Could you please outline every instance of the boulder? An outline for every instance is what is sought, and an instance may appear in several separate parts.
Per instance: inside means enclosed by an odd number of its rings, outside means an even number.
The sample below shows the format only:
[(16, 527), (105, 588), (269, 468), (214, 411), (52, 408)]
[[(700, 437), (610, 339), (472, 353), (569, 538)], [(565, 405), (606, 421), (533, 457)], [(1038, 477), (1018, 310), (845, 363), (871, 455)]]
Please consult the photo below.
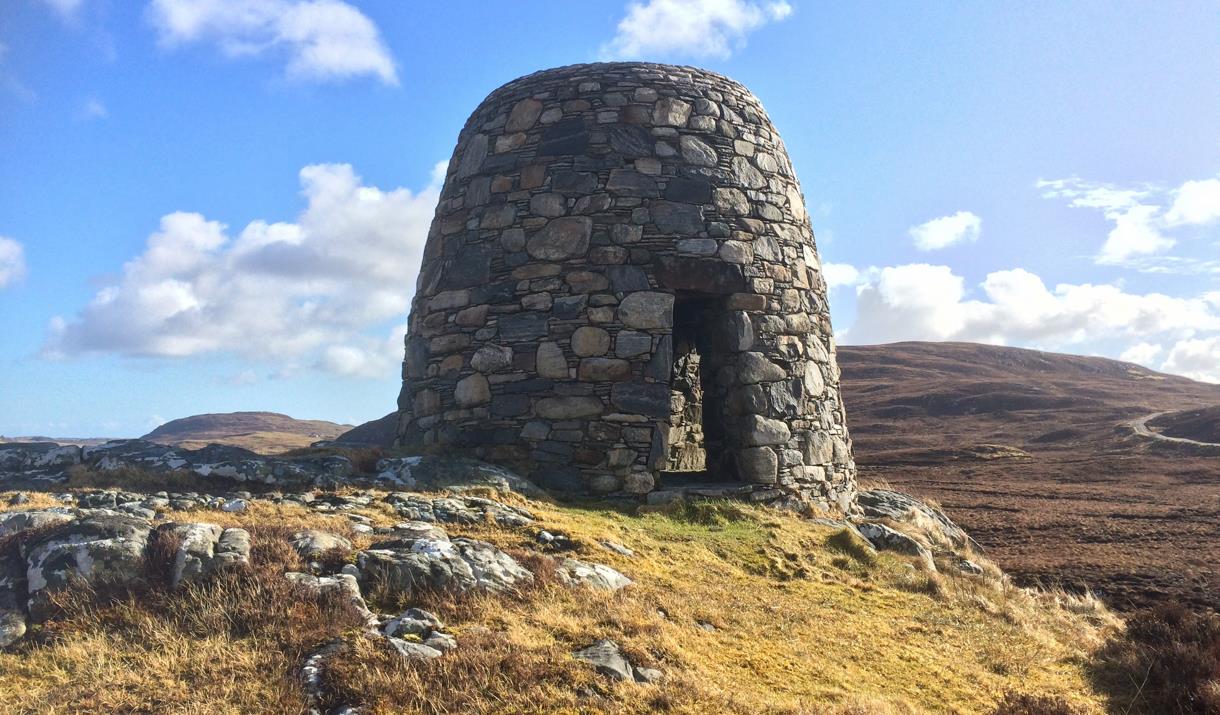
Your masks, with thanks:
[(502, 492), (514, 492), (530, 497), (542, 496), (544, 492), (536, 485), (506, 468), (466, 458), (438, 455), (385, 458), (378, 462), (375, 468), (380, 479), (395, 482), (409, 488), (433, 491), (445, 490), (459, 492), (472, 489), (489, 488)]
[(27, 566), (27, 589), (32, 602), (52, 591), (64, 588), (79, 578), (92, 585), (129, 583), (143, 577), (144, 555), (151, 528), (147, 520), (100, 509), (74, 521), (61, 524), (20, 546)]
[(313, 529), (307, 529), (293, 534), (291, 544), (301, 557), (310, 561), (315, 560), (323, 554), (336, 549), (345, 552), (351, 551), (352, 547), (351, 541), (344, 537), (334, 533)]
[(179, 523), (171, 522), (157, 527), (155, 531), (158, 535), (171, 534), (180, 540), (171, 568), (170, 579), (171, 586), (176, 587), (185, 582), (197, 580), (224, 568), (249, 563), (250, 535), (243, 529), (232, 528), (226, 529), (211, 523)]
[(936, 570), (931, 552), (915, 539), (892, 528), (883, 524), (866, 522), (857, 526), (858, 531), (878, 550), (889, 550), (918, 558), (926, 569), (930, 571)]
[(613, 641), (603, 639), (573, 653), (574, 657), (590, 664), (600, 674), (619, 681), (630, 681), (634, 679), (632, 666), (623, 655), (618, 645)]
[(425, 644), (407, 641), (397, 638), (391, 637), (388, 640), (393, 647), (405, 658), (409, 660), (426, 660), (440, 657), (443, 655), (442, 651)]
[(460, 593), (478, 589), (496, 592), (508, 590), (518, 584), (532, 581), (533, 575), (509, 556), (491, 544), (464, 538), (451, 540), (423, 539), (408, 542), (401, 540), (376, 544), (359, 554), (358, 561), (362, 582), (379, 584), (397, 597), (408, 598), (422, 590), (444, 591)]
[(388, 621), (382, 628), (383, 633), (388, 636), (413, 636), (424, 637), (443, 628), (443, 624), (438, 617), (427, 611), (416, 608), (410, 608)]
[(284, 577), (308, 592), (318, 594), (335, 594), (342, 598), (346, 598), (353, 607), (361, 616), (368, 627), (375, 627), (378, 621), (377, 617), (368, 608), (356, 578), (349, 574), (340, 574), (333, 576), (317, 576), (310, 574), (295, 572), (287, 572)]
[(430, 497), (404, 492), (394, 492), (385, 498), (396, 510), (401, 517), (418, 522), (437, 522), (470, 524), (485, 523), (490, 520), (501, 526), (510, 527), (524, 526), (532, 522), (532, 514), (523, 509), (480, 497)]
[[(873, 489), (858, 492), (858, 502), (864, 516), (871, 519), (889, 518), (899, 522), (917, 519), (935, 529), (955, 548), (970, 548), (981, 552), (981, 547), (963, 530), (941, 511), (926, 504), (911, 495), (886, 489)], [(819, 437), (825, 441), (830, 438), (815, 434), (815, 438)], [(827, 446), (819, 456), (830, 450)]]
[(616, 591), (632, 584), (632, 580), (611, 567), (602, 564), (592, 563), (570, 558), (564, 558), (555, 573), (566, 586), (584, 586), (599, 590)]

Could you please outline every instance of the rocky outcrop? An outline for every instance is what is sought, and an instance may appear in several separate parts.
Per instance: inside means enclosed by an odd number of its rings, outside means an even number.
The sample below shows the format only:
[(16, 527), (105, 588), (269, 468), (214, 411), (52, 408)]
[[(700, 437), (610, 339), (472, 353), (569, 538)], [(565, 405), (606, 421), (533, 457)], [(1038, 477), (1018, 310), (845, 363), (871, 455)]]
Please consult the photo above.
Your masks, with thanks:
[(221, 569), (249, 563), (250, 535), (246, 530), (238, 528), (225, 528), (209, 523), (181, 523), (171, 522), (157, 527), (154, 533), (164, 536), (170, 536), (178, 541), (170, 576), (170, 584), (175, 587), (187, 582), (201, 579)]
[(530, 481), (505, 468), (471, 459), (448, 456), (426, 455), (383, 459), (376, 464), (376, 473), (379, 479), (400, 485), (405, 488), (432, 491), (452, 491), (459, 492), (471, 489), (494, 489), (501, 492), (515, 492), (528, 497), (537, 497), (543, 495), (543, 491)]
[(940, 510), (908, 494), (886, 489), (873, 489), (859, 492), (856, 499), (865, 519), (888, 519), (899, 522), (919, 522), (921, 526), (932, 529), (938, 537), (957, 549), (970, 548), (977, 551), (982, 550), (971, 537)]
[(450, 539), (444, 534), (427, 538), (413, 538), (395, 539), (376, 543), (359, 553), (357, 561), (362, 583), (372, 584), (397, 598), (408, 598), (425, 591), (461, 593), (477, 589), (495, 592), (510, 590), (519, 584), (532, 582), (534, 576), (509, 556), (489, 543), (465, 538)]
[(570, 586), (583, 586), (599, 590), (610, 591), (616, 591), (634, 583), (631, 579), (611, 567), (602, 564), (592, 563), (571, 558), (564, 558), (555, 572), (562, 582)]
[(660, 670), (634, 666), (622, 652), (618, 644), (611, 640), (602, 639), (573, 653), (573, 657), (589, 664), (597, 673), (617, 681), (634, 681), (644, 683), (655, 683), (664, 676)]

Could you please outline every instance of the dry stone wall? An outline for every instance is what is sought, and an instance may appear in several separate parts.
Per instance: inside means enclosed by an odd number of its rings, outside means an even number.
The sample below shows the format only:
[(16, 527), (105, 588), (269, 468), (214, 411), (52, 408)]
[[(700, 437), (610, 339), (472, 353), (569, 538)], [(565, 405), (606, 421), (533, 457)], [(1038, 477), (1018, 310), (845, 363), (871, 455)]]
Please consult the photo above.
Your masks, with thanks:
[(523, 471), (549, 488), (577, 493), (644, 494), (665, 485), (672, 427), (687, 418), (674, 413), (675, 312), (698, 315), (692, 335), (703, 397), (701, 429), (678, 429), (706, 440), (706, 478), (741, 485), (758, 501), (802, 501), (847, 508), (855, 495), (855, 470), (844, 416), (824, 283), (801, 192), (782, 142), (756, 98), (739, 83), (695, 68), (637, 63), (572, 65), (525, 76), (494, 91), (472, 114), (459, 136), (425, 248), (406, 344), (398, 430), (399, 444), (458, 448)]

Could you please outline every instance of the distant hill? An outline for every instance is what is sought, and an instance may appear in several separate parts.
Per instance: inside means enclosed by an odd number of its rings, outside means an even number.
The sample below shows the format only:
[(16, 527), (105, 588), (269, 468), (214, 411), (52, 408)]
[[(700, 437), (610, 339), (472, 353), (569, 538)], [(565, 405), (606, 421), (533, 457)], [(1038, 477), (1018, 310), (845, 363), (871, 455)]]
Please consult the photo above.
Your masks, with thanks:
[(840, 346), (838, 353), (844, 400), (862, 482), (882, 482), (940, 502), (1002, 566), (1024, 580), (1092, 586), (1119, 608), (1173, 598), (1220, 608), (1220, 563), (1206, 555), (1220, 551), (1220, 458), (1168, 441), (1137, 434), (1132, 425), (1161, 412), (1147, 427), (1167, 436), (1213, 442), (1220, 419), (1220, 386), (1160, 373), (1122, 361), (977, 344), (909, 342), (874, 346)]
[(84, 438), (62, 437), (28, 436), (6, 436), (0, 435), (0, 444), (13, 443), (29, 443), (50, 442), (62, 445), (89, 446), (96, 446), (108, 442), (112, 438)]
[(335, 441), (341, 444), (355, 446), (390, 446), (394, 441), (398, 415), (397, 412), (392, 412), (380, 418), (360, 425), (340, 435)]
[(141, 438), (156, 443), (195, 449), (213, 443), (237, 446), (263, 454), (271, 454), (306, 447), (319, 440), (330, 440), (349, 430), (352, 426), (317, 420), (298, 420), (283, 414), (268, 412), (237, 412), (195, 415), (167, 422)]

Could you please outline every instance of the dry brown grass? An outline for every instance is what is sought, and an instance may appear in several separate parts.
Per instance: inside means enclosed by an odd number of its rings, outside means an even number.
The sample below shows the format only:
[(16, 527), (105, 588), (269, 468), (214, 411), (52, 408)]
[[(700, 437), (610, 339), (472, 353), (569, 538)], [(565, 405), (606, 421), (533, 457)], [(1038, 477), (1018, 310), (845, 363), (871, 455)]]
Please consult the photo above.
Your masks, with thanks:
[(137, 589), (92, 589), (80, 587), (55, 595), (50, 606), (56, 615), (12, 652), (0, 654), (0, 701), (10, 713), (197, 713), (302, 712), (305, 700), (295, 674), (309, 652), (323, 641), (358, 627), (361, 619), (342, 600), (312, 595), (282, 578), (284, 571), (303, 566), (283, 538), (267, 529), (251, 528), (254, 544), (251, 567), (220, 574), (207, 582), (170, 591), (163, 579), (174, 544), (152, 544), (144, 586)]
[[(742, 505), (708, 503), (637, 515), (601, 506), (568, 506), (501, 496), (534, 512), (538, 523), (525, 529), (447, 525), (448, 532), (490, 541), (511, 553), (539, 575), (534, 585), (504, 596), (427, 594), (409, 604), (437, 612), (460, 642), (458, 650), (434, 662), (404, 663), (381, 643), (356, 635), (341, 609), (285, 589), (282, 572), (303, 567), (286, 544), (289, 533), (304, 526), (337, 531), (366, 546), (342, 515), (320, 515), (294, 505), (256, 502), (243, 514), (199, 511), (169, 517), (251, 528), (258, 553), (251, 571), (173, 593), (153, 584), (144, 592), (67, 602), (63, 616), (14, 653), (0, 654), (0, 702), (23, 702), (21, 712), (296, 712), (303, 696), (293, 677), (308, 651), (339, 631), (351, 635), (343, 655), (330, 660), (324, 674), (330, 705), (363, 703), (369, 713), (599, 712), (622, 713), (775, 713), (843, 715), (909, 715), (927, 712), (988, 713), (1019, 678), (1022, 691), (1061, 698), (1084, 712), (1098, 712), (1102, 698), (1088, 678), (1087, 660), (1111, 628), (1102, 618), (1051, 596), (1018, 589), (999, 579), (918, 572), (907, 559), (871, 552), (853, 536), (790, 515)], [(554, 560), (537, 552), (534, 535), (538, 528), (564, 533), (581, 545), (576, 557), (611, 565), (637, 581), (617, 595), (563, 587), (553, 576)], [(601, 637), (616, 640), (635, 664), (665, 671), (659, 685), (613, 684), (571, 657), (571, 652)], [(357, 511), (383, 526), (399, 519), (381, 504)], [(596, 545), (607, 538), (634, 548), (637, 557), (623, 557)], [(376, 611), (406, 606), (370, 593)]]

